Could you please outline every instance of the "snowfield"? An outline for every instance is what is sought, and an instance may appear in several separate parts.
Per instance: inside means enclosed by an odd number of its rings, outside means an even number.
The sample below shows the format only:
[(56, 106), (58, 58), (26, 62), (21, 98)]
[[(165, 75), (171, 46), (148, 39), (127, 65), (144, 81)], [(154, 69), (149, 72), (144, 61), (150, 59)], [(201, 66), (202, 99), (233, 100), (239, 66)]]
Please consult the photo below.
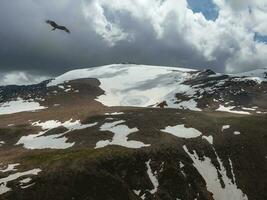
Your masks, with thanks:
[(181, 83), (193, 77), (192, 72), (196, 70), (182, 68), (170, 67), (139, 65), (126, 65), (118, 64), (116, 65), (110, 65), (85, 69), (74, 70), (66, 73), (56, 78), (49, 83), (47, 87), (58, 85), (72, 80), (86, 78), (97, 78), (101, 83), (100, 87), (105, 91), (104, 95), (99, 96), (96, 100), (107, 106), (130, 106), (145, 107), (154, 105), (162, 101), (167, 99), (167, 104), (171, 107), (185, 107), (185, 109), (191, 109), (198, 110), (196, 107), (196, 103), (192, 101), (183, 103), (179, 105), (174, 105), (175, 98), (173, 98), (176, 91), (181, 92), (186, 92), (190, 90), (190, 86), (184, 85)]
[(259, 83), (264, 82), (266, 82), (267, 80), (267, 68), (262, 68), (254, 70), (246, 72), (245, 72), (234, 74), (234, 76), (244, 77), (245, 79), (250, 80), (254, 80), (254, 81)]
[[(73, 90), (70, 84), (65, 84), (72, 80), (88, 78), (94, 78), (100, 80), (100, 87), (105, 93), (95, 98), (96, 100), (106, 106), (123, 106), (146, 107), (153, 107), (165, 100), (168, 108), (188, 109), (194, 111), (202, 111), (203, 107), (199, 108), (199, 101), (205, 94), (214, 95), (218, 89), (230, 80), (233, 82), (244, 82), (253, 81), (259, 84), (263, 82), (267, 82), (267, 68), (258, 69), (246, 72), (234, 74), (223, 74), (217, 73), (205, 76), (211, 78), (218, 77), (218, 80), (209, 80), (210, 86), (203, 83), (197, 84), (190, 84), (203, 76), (202, 71), (191, 69), (178, 67), (156, 66), (129, 64), (114, 64), (102, 66), (80, 69), (70, 71), (59, 76), (49, 82), (46, 87), (56, 86), (65, 93), (76, 92), (80, 90)], [(40, 101), (45, 101), (45, 99), (37, 98), (28, 100), (24, 100), (19, 97), (17, 99), (0, 103), (0, 115), (10, 114), (28, 111), (35, 111), (48, 108), (39, 104)], [(249, 108), (242, 106), (238, 110), (236, 106), (232, 106), (222, 102), (224, 99), (214, 99), (214, 102), (221, 102), (217, 111), (248, 115), (255, 113), (259, 114), (266, 113), (259, 110), (255, 107)], [(230, 91), (230, 94), (237, 95), (245, 89), (241, 88), (240, 91)], [(51, 92), (56, 95), (57, 91)], [(59, 106), (59, 104), (54, 104), (54, 106)], [(179, 97), (176, 97), (177, 93)]]
[[(34, 126), (38, 126), (42, 128), (42, 132), (41, 130), (38, 134), (33, 134), (21, 137), (19, 141), (18, 140), (17, 145), (22, 144), (25, 148), (30, 149), (43, 149), (47, 148), (56, 149), (65, 149), (73, 146), (75, 144), (73, 143), (68, 143), (67, 140), (68, 140), (64, 135), (69, 132), (71, 131), (83, 129), (94, 126), (98, 123), (86, 124), (81, 124), (80, 120), (73, 121), (71, 118), (69, 121), (62, 122), (55, 120), (51, 120), (44, 122), (35, 122), (31, 124)], [(67, 129), (65, 132), (59, 134), (45, 135), (44, 134), (53, 129), (57, 128), (59, 127), (63, 127)]]
[(20, 98), (17, 98), (17, 100), (15, 100), (3, 103), (1, 104), (0, 102), (0, 115), (10, 114), (22, 112), (27, 111), (33, 111), (47, 108), (43, 106), (40, 106), (39, 102), (30, 101), (26, 101)]
[[(198, 101), (201, 97), (201, 95), (207, 93), (212, 95), (217, 88), (223, 86), (228, 79), (224, 78), (214, 85), (210, 87), (203, 86), (202, 84), (196, 85), (192, 85), (185, 84), (186, 81), (193, 80), (197, 77), (201, 71), (190, 69), (174, 67), (155, 66), (126, 64), (115, 64), (98, 67), (73, 70), (55, 78), (47, 86), (55, 86), (62, 87), (61, 84), (66, 83), (71, 80), (87, 78), (97, 78), (100, 82), (100, 88), (104, 90), (105, 94), (98, 96), (96, 100), (107, 106), (128, 106), (143, 107), (154, 106), (165, 100), (169, 108), (173, 108), (186, 109), (194, 111), (203, 111), (198, 106)], [(233, 78), (239, 81), (253, 80), (260, 84), (263, 81), (267, 80), (266, 75), (267, 69), (260, 69), (244, 73), (230, 75), (229, 78)], [(216, 110), (238, 114), (250, 114), (250, 112), (234, 110), (234, 106), (225, 107), (223, 104)], [(180, 100), (176, 98), (176, 94), (180, 94), (188, 98), (185, 100)], [(221, 74), (216, 74), (210, 76), (224, 76)]]
[[(210, 80), (210, 85), (200, 84), (190, 84), (201, 77), (205, 71), (199, 71), (191, 69), (175, 67), (156, 66), (127, 64), (114, 64), (104, 66), (89, 68), (73, 70), (59, 76), (49, 82), (46, 87), (56, 86), (67, 93), (71, 92), (80, 92), (77, 90), (73, 91), (70, 84), (65, 84), (72, 80), (90, 78), (94, 78), (100, 81), (100, 87), (105, 93), (95, 98), (96, 100), (106, 106), (123, 106), (146, 107), (153, 107), (165, 100), (168, 108), (188, 109), (194, 111), (202, 111), (198, 104), (205, 94), (214, 95), (219, 88), (223, 87), (225, 83), (231, 79), (234, 82), (253, 80), (259, 84), (264, 81), (267, 81), (267, 69), (258, 69), (253, 71), (226, 76), (220, 80)], [(0, 115), (9, 114), (26, 111), (33, 111), (47, 108), (32, 100), (26, 101), (19, 98), (18, 99), (0, 104)], [(228, 106), (222, 103), (216, 111), (228, 112), (238, 114), (252, 114), (248, 111), (255, 111), (255, 109), (243, 107), (242, 110), (236, 110), (234, 106)], [(206, 77), (218, 77), (223, 76), (223, 74), (213, 74)], [(233, 96), (238, 93), (229, 91)], [(53, 91), (54, 96), (58, 91)], [(219, 101), (215, 99), (217, 103)]]
[(198, 137), (203, 134), (199, 131), (193, 128), (189, 128), (185, 127), (182, 123), (182, 125), (171, 126), (167, 126), (166, 128), (161, 130), (161, 131), (166, 132), (173, 135), (177, 137), (184, 138), (193, 138)]

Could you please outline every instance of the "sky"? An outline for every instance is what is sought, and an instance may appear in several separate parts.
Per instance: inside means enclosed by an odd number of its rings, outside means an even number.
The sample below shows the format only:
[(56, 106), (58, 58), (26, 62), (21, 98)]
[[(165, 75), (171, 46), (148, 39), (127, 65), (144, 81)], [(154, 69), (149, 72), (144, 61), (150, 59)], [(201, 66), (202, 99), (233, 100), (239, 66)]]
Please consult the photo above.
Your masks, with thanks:
[[(196, 69), (211, 69), (217, 72), (232, 73), (241, 72), (259, 68), (267, 67), (267, 0), (122, 0), (44, 0), (0, 0), (0, 85), (11, 84), (26, 84), (38, 82), (44, 79), (56, 76), (72, 69), (97, 66), (116, 63), (129, 63), (185, 67)], [(51, 27), (45, 23), (46, 19), (55, 20), (59, 25), (64, 25), (70, 29), (71, 34), (59, 30), (51, 31)]]

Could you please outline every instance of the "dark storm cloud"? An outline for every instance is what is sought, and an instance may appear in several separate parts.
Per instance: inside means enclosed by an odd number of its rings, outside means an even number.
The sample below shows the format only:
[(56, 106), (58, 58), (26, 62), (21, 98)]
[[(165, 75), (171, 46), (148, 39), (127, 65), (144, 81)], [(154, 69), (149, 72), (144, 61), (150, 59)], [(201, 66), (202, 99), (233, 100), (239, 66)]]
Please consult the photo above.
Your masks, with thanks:
[[(164, 32), (164, 37), (159, 38), (153, 26), (153, 18), (142, 17), (142, 18), (134, 17), (130, 9), (117, 9), (107, 3), (99, 5), (103, 8), (104, 15), (109, 24), (105, 26), (106, 30), (114, 28), (110, 24), (117, 25), (121, 31), (131, 35), (133, 39), (120, 39), (111, 46), (96, 29), (93, 19), (86, 18), (83, 12), (83, 2), (79, 0), (59, 0), (55, 1), (49, 0), (0, 0), (0, 38), (1, 42), (0, 51), (0, 72), (23, 71), (29, 71), (35, 74), (45, 74), (53, 76), (75, 68), (79, 68), (124, 62), (143, 64), (175, 66), (180, 66), (194, 68), (210, 68), (220, 72), (224, 71), (228, 64), (230, 70), (239, 65), (231, 56), (235, 58), (246, 58), (243, 54), (243, 52), (239, 53), (242, 49), (236, 39), (231, 38), (236, 35), (232, 33), (227, 24), (222, 29), (219, 25), (220, 30), (212, 29), (210, 34), (206, 27), (211, 25), (202, 20), (200, 16), (196, 18), (186, 18), (185, 24), (178, 23), (179, 17), (172, 16), (172, 12), (179, 16), (179, 11), (170, 10), (163, 24)], [(45, 23), (46, 19), (54, 20), (60, 24), (67, 26), (70, 30), (72, 34), (68, 34), (63, 31), (51, 31), (51, 27)], [(184, 27), (189, 27), (185, 31), (191, 28), (194, 34), (191, 41), (185, 38), (190, 32), (178, 31), (179, 26)], [(223, 3), (219, 9), (229, 9)], [(175, 1), (169, 0), (168, 1), (175, 5)], [(94, 7), (88, 12), (95, 12)], [(248, 64), (257, 63), (259, 59), (254, 58), (257, 61)], [(85, 0), (86, 3), (94, 1), (92, 0)], [(194, 31), (199, 31), (199, 34), (195, 34)], [(229, 59), (234, 65), (228, 63)], [(156, 4), (156, 0), (150, 2)], [(207, 57), (215, 57), (211, 60)], [(203, 31), (200, 30), (203, 24)], [(246, 60), (239, 63), (246, 63)], [(161, 5), (167, 1), (162, 1)], [(222, 42), (215, 40), (221, 40), (226, 42)], [(202, 43), (207, 46), (202, 47)], [(240, 33), (239, 28), (236, 32)], [(195, 0), (190, 0), (191, 3)], [(216, 27), (216, 22), (213, 22)]]
[[(74, 68), (101, 65), (113, 63), (126, 62), (161, 65), (180, 65), (193, 67), (210, 65), (214, 63), (203, 62), (204, 58), (182, 41), (183, 40), (170, 31), (169, 40), (164, 41), (156, 39), (153, 29), (146, 23), (141, 24), (139, 21), (133, 19), (126, 13), (120, 13), (121, 21), (120, 19), (122, 29), (127, 29), (134, 33), (136, 37), (134, 42), (124, 41), (118, 42), (115, 46), (111, 47), (97, 35), (85, 19), (82, 13), (81, 1), (65, 1), (17, 0), (0, 0), (0, 37), (1, 41), (0, 52), (0, 71), (33, 71), (55, 75)], [(66, 25), (71, 31), (71, 35), (61, 31), (51, 31), (51, 27), (44, 23), (45, 19), (51, 19), (56, 21), (61, 24)], [(187, 59), (192, 54), (197, 55), (193, 58)], [(110, 14), (110, 20), (113, 15)], [(108, 16), (108, 10), (106, 10)]]
[[(22, 1), (17, 0), (11, 1), (5, 0), (0, 2), (0, 23), (2, 28), (0, 34), (2, 43), (0, 49), (0, 70), (28, 70), (45, 71), (49, 73), (58, 73), (79, 65), (91, 64), (97, 64), (99, 58), (93, 60), (96, 48), (102, 48), (96, 42), (98, 39), (85, 23), (81, 13), (80, 3), (77, 1), (32, 1), (28, 0)], [(73, 31), (70, 35), (60, 31), (51, 31), (51, 27), (45, 24), (45, 20), (50, 18), (69, 27)]]

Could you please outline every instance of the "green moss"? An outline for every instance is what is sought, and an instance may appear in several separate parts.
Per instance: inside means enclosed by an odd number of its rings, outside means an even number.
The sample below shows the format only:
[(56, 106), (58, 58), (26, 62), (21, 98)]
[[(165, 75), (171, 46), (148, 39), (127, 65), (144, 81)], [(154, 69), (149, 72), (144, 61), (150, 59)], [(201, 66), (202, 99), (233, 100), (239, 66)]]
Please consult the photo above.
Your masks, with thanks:
[(133, 150), (119, 147), (107, 147), (109, 148), (95, 149), (88, 148), (78, 149), (72, 149), (58, 150), (40, 151), (36, 153), (22, 157), (20, 161), (24, 163), (24, 165), (42, 166), (46, 166), (51, 165), (57, 163), (63, 163), (65, 164), (70, 163), (76, 161), (91, 161), (101, 159), (105, 159), (111, 157), (118, 156), (116, 157), (121, 157), (127, 156), (132, 153), (136, 151)]

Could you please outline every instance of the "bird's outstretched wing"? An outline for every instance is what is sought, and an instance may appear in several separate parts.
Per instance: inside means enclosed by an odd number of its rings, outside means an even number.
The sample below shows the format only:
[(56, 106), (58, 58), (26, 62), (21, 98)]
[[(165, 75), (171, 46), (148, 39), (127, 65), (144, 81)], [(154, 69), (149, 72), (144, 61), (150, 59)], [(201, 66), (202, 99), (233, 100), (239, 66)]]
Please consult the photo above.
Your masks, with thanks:
[(68, 30), (65, 26), (61, 26), (59, 25), (55, 22), (51, 20), (46, 20), (46, 23), (50, 24), (53, 28), (52, 30), (58, 29), (63, 30), (68, 33), (70, 33), (69, 28)]
[(50, 20), (46, 20), (46, 23), (51, 25), (52, 27), (56, 28), (58, 25), (57, 26), (56, 22)]
[(69, 29), (67, 29), (67, 28), (63, 26), (62, 30), (67, 31), (65, 32), (70, 33)]
[(65, 26), (57, 26), (57, 29), (63, 30), (67, 32), (67, 33), (71, 33), (70, 32)]

